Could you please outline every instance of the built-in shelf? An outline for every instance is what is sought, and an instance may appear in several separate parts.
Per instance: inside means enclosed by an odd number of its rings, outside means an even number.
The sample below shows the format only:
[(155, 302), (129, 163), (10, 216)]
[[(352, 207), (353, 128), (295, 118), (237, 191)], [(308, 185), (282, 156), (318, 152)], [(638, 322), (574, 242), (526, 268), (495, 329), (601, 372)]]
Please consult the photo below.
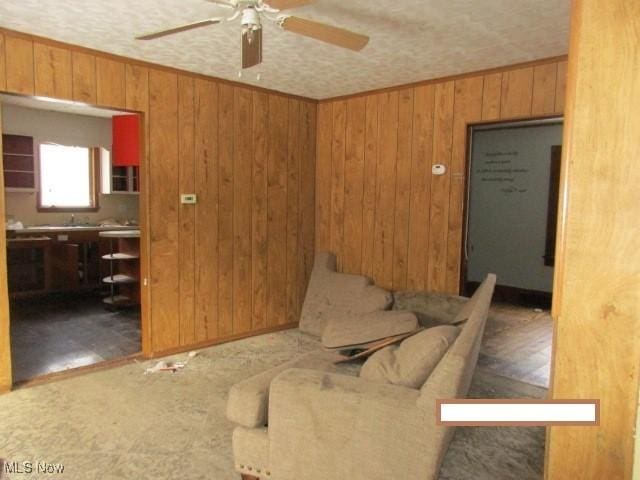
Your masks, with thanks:
[(111, 254), (104, 255), (101, 257), (105, 260), (113, 261), (116, 260), (131, 260), (138, 259), (139, 255), (134, 254), (122, 253), (115, 253)]
[(101, 237), (110, 239), (111, 249), (109, 254), (102, 255), (102, 259), (109, 262), (110, 275), (103, 278), (103, 282), (110, 286), (110, 295), (103, 299), (104, 303), (111, 308), (132, 306), (138, 304), (140, 299), (139, 284), (139, 238), (140, 234), (139, 230), (125, 230), (123, 231), (105, 231), (100, 233)]
[(4, 182), (5, 188), (9, 191), (35, 191), (36, 186), (35, 181), (35, 162), (33, 138), (29, 136), (2, 134)]

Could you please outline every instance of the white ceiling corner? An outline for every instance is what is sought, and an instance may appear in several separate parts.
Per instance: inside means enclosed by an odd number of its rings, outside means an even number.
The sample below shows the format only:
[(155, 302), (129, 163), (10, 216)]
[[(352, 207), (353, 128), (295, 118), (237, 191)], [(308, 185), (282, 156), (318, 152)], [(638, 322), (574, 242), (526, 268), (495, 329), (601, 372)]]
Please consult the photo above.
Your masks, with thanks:
[(124, 56), (307, 97), (321, 99), (565, 54), (568, 49), (569, 17), (570, 0), (317, 0), (314, 4), (288, 11), (292, 14), (329, 23), (369, 35), (372, 39), (362, 52), (352, 52), (283, 31), (271, 23), (264, 22), (263, 47), (263, 64), (244, 71), (242, 78), (238, 78), (240, 55), (240, 29), (238, 21), (215, 25), (147, 42), (133, 40), (136, 35), (201, 19), (228, 15), (228, 11), (203, 0), (10, 0), (3, 0), (0, 4), (0, 26)]

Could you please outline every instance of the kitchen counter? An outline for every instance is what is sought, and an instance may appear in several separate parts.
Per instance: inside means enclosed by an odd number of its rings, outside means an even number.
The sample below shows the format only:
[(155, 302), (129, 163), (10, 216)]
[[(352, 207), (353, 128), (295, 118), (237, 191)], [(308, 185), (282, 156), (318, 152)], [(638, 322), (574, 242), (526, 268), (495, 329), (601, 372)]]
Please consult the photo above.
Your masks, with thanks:
[(42, 225), (7, 231), (7, 252), (9, 259), (10, 292), (13, 297), (35, 295), (46, 293), (68, 291), (77, 291), (100, 288), (103, 279), (107, 274), (113, 262), (103, 258), (111, 252), (111, 239), (101, 237), (102, 234), (125, 236), (140, 235), (136, 226), (99, 226), (94, 224), (74, 225)]
[(106, 226), (84, 225), (67, 226), (59, 225), (49, 225), (45, 226), (30, 226), (22, 229), (10, 230), (7, 231), (17, 235), (26, 234), (31, 234), (49, 232), (60, 232), (83, 231), (98, 231), (96, 232), (111, 230), (131, 230), (139, 227), (134, 225), (126, 226), (119, 225), (117, 226)]

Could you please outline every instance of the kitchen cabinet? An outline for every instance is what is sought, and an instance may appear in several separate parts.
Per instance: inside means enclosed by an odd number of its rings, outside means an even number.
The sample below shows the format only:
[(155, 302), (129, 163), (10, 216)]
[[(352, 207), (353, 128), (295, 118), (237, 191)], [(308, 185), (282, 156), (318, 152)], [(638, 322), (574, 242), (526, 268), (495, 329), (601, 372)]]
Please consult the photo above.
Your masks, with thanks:
[[(109, 274), (109, 261), (102, 258), (110, 252), (110, 241), (99, 236), (100, 230), (110, 230), (114, 227), (93, 228), (73, 227), (41, 227), (7, 232), (8, 273), (10, 290), (12, 297), (46, 293), (97, 289), (103, 287), (102, 279)], [(46, 235), (39, 231), (46, 231)]]
[(4, 181), (6, 190), (23, 191), (35, 191), (36, 183), (34, 145), (33, 138), (29, 136), (2, 134), (3, 155)]
[(140, 133), (139, 116), (135, 114), (117, 115), (112, 117), (112, 138), (113, 160), (113, 166), (139, 166), (139, 150)]
[(101, 175), (101, 194), (137, 194), (139, 191), (139, 167), (135, 166), (117, 166), (112, 163), (112, 159), (111, 152), (101, 147), (99, 150)]
[(138, 176), (139, 168), (130, 166), (126, 167), (122, 166), (112, 166), (111, 171), (111, 193), (124, 193), (135, 194), (139, 193), (139, 189)]
[(11, 296), (21, 296), (28, 294), (45, 292), (50, 289), (51, 269), (50, 263), (51, 257), (51, 238), (47, 236), (37, 236), (28, 238), (11, 238), (7, 240), (7, 267), (8, 289)]

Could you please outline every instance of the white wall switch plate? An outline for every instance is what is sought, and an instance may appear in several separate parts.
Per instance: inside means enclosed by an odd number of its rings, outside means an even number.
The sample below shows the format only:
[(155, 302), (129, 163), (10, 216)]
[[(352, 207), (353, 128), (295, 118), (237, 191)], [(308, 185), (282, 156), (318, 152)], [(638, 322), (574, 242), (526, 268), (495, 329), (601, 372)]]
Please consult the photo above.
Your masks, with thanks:
[(181, 197), (181, 203), (184, 204), (196, 204), (197, 202), (197, 198), (196, 194), (182, 194)]

